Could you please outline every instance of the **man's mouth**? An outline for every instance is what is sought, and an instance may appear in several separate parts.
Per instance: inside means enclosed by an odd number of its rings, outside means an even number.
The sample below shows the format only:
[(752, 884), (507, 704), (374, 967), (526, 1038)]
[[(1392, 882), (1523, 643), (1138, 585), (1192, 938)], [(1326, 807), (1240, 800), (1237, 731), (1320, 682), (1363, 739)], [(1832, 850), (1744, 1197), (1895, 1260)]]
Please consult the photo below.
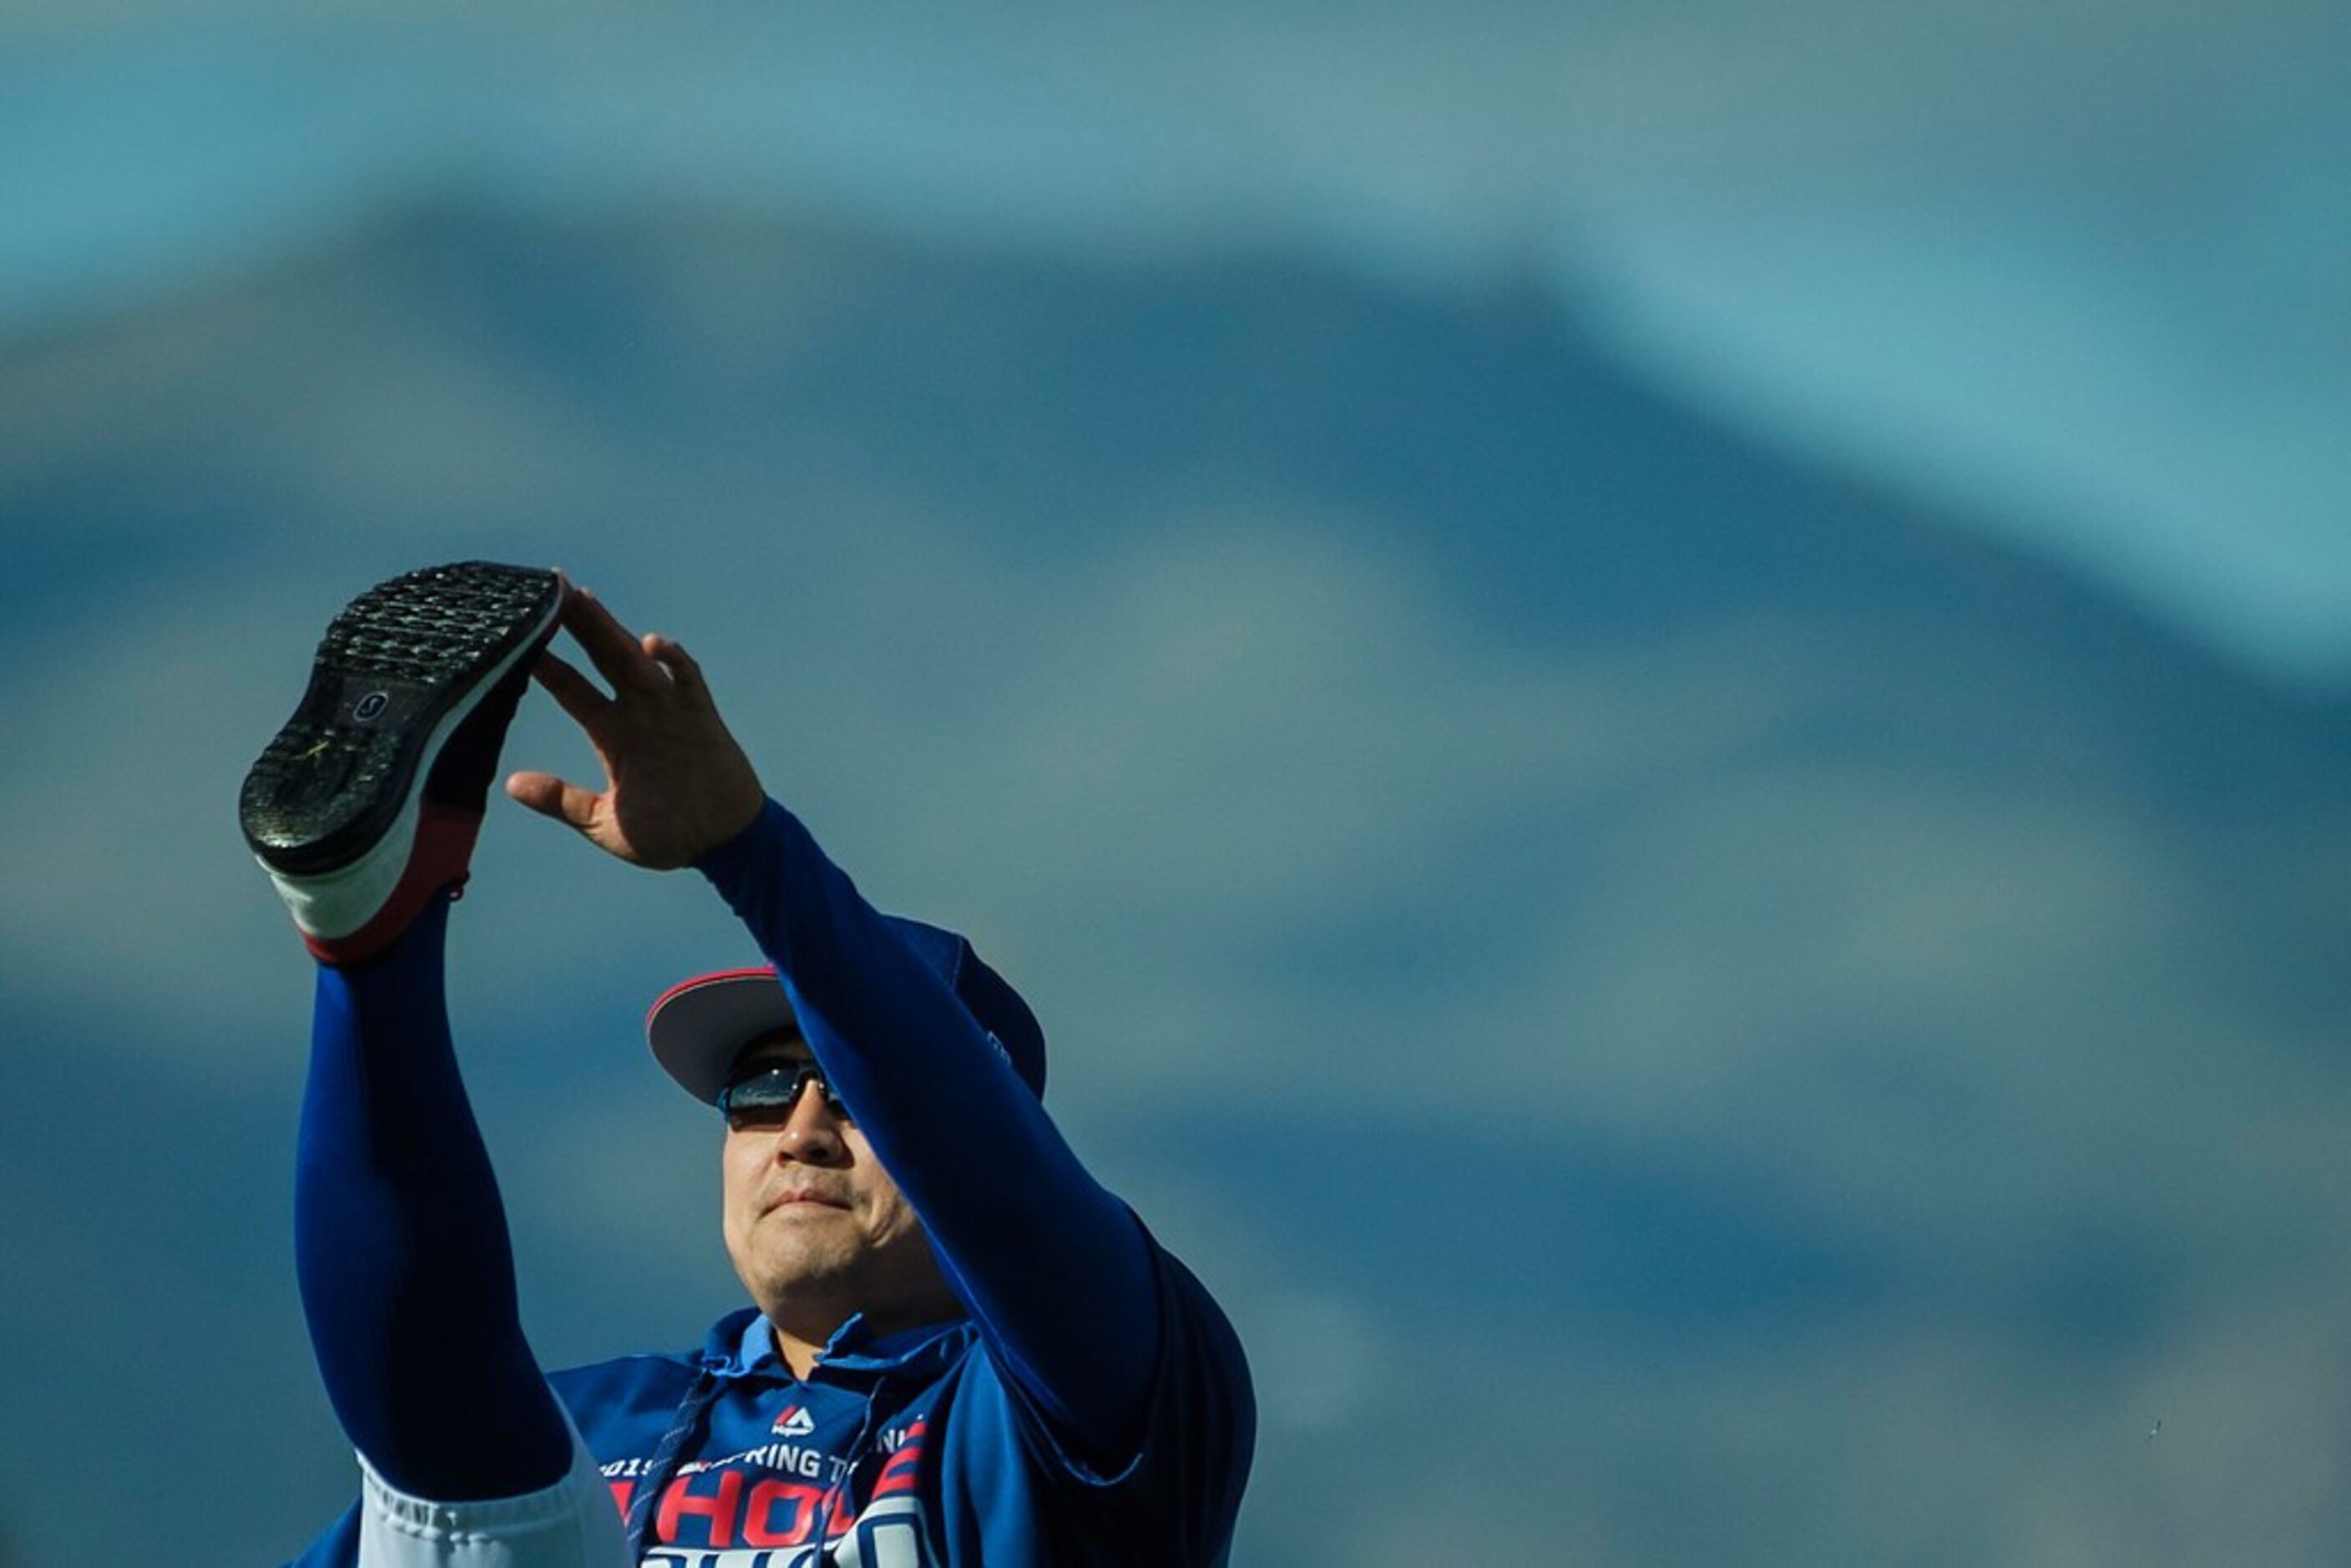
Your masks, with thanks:
[(770, 1197), (765, 1207), (769, 1211), (804, 1207), (822, 1207), (844, 1209), (850, 1207), (844, 1198), (816, 1188), (789, 1188), (778, 1192)]

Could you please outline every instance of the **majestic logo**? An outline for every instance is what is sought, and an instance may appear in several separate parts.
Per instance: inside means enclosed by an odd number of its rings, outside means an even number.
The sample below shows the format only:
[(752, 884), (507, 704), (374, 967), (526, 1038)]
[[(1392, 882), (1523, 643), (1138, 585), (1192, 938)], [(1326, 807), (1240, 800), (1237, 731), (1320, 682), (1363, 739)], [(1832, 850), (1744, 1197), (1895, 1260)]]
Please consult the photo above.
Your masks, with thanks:
[(775, 1433), (789, 1437), (805, 1437), (813, 1431), (815, 1423), (811, 1416), (800, 1406), (795, 1404), (787, 1406), (775, 1420), (772, 1429)]

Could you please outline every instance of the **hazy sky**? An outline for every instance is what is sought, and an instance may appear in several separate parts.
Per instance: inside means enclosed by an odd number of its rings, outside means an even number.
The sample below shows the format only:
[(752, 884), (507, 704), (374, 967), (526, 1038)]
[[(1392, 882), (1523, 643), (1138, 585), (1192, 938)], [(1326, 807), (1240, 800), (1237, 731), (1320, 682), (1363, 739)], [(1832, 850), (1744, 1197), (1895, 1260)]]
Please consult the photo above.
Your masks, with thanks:
[(1291, 4), (1104, 10), (1069, 5), (703, 6), (687, 16), (641, 6), (213, 6), (198, 21), (158, 5), (17, 5), (0, 16), (0, 319), (24, 325), (245, 258), (400, 193), (452, 183), (563, 201), (681, 188), (851, 206), (915, 230), (975, 232), (1022, 246), (1307, 245), (1440, 288), (1544, 280), (1658, 373), (1790, 441), (1987, 517), (2097, 571), (2266, 668), (2331, 678), (2351, 659), (2351, 11), (2325, 0), (1757, 8), (1725, 0), (1667, 5)]

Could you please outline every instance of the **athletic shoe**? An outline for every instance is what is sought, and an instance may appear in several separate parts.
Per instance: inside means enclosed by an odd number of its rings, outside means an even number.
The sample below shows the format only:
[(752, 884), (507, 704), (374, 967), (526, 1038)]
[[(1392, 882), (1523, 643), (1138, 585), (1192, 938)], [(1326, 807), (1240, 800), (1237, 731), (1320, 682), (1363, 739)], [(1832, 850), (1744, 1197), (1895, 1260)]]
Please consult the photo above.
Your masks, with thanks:
[(353, 963), (388, 948), (434, 896), (465, 882), (505, 734), (527, 684), (532, 661), (553, 635), (562, 602), (562, 584), (552, 571), (469, 561), (412, 572), (377, 586), (348, 604), (326, 630), (301, 703), (245, 778), (239, 806), (244, 836), (287, 904), (309, 950), (324, 962)]

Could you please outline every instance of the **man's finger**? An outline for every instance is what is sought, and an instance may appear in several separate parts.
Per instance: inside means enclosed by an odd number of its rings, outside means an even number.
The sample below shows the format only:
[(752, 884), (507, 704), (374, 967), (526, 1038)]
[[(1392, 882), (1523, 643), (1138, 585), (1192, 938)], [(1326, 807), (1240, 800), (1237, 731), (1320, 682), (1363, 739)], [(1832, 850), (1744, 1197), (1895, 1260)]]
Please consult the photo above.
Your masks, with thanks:
[(573, 719), (584, 727), (590, 726), (611, 702), (572, 665), (550, 651), (542, 652), (532, 669), (533, 676)]
[(592, 663), (618, 694), (623, 687), (643, 686), (658, 674), (633, 633), (630, 632), (590, 591), (575, 589), (563, 608), (563, 624)]
[(647, 646), (648, 653), (669, 672), (678, 694), (687, 706), (705, 711), (716, 710), (699, 664), (675, 641), (664, 637), (649, 637)]
[(508, 796), (518, 803), (540, 814), (563, 822), (583, 833), (588, 831), (596, 821), (601, 796), (547, 772), (521, 771), (509, 776), (504, 786)]

